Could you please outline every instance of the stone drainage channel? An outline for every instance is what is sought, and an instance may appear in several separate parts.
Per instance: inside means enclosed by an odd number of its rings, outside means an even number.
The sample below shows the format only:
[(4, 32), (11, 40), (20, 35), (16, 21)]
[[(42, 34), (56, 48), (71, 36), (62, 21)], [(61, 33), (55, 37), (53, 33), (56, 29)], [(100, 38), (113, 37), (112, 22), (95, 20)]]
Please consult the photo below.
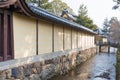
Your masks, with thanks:
[(117, 80), (115, 79), (116, 77), (115, 65), (116, 63), (116, 53), (117, 49), (111, 47), (110, 49), (110, 53), (104, 53), (106, 52), (99, 53), (84, 63), (76, 67), (77, 68), (71, 71), (67, 74), (64, 76), (57, 76), (50, 79), (48, 80)]

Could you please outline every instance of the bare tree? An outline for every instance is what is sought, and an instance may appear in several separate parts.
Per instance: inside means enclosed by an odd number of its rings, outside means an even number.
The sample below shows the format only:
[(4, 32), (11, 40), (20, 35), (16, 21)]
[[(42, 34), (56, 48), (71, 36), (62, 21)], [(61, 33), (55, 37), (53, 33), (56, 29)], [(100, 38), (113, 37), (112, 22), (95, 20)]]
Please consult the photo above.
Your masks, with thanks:
[(117, 3), (116, 4), (116, 5), (113, 6), (113, 9), (118, 9), (120, 5), (120, 0), (112, 0)]
[(120, 21), (113, 21), (115, 22), (111, 23), (110, 28), (110, 32), (109, 37), (110, 35), (110, 41), (118, 43), (119, 41), (120, 43)]

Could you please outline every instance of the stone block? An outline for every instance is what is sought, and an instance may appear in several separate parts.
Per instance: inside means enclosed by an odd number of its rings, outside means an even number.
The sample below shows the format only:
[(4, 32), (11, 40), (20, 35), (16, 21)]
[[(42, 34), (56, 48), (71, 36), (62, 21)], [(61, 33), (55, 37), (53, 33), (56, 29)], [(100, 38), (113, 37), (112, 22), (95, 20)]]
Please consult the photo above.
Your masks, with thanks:
[(45, 64), (49, 64), (54, 63), (54, 59), (48, 59), (50, 60), (45, 60)]
[(47, 64), (43, 66), (42, 65), (42, 70), (50, 68), (51, 65), (54, 65), (52, 64)]
[(0, 71), (0, 80), (45, 80), (57, 74), (57, 75), (59, 74), (63, 75), (67, 73), (69, 70), (77, 65), (78, 65), (82, 62), (86, 61), (87, 59), (91, 57), (91, 55), (94, 55), (96, 50), (94, 49), (96, 48), (90, 48), (92, 49), (87, 49), (83, 51), (79, 52), (73, 52), (73, 50), (71, 54), (71, 51), (61, 52), (63, 53), (59, 55), (54, 58), (46, 60), (39, 61), (34, 63), (30, 64), (23, 65), (20, 67), (15, 68), (6, 70), (4, 71)]
[(55, 66), (55, 73), (58, 74), (60, 73), (62, 66), (62, 64), (60, 63), (56, 65)]
[(36, 69), (39, 75), (41, 73), (42, 69), (43, 68), (36, 68)]
[(55, 65), (51, 64), (44, 66), (43, 70), (41, 71), (40, 76), (42, 80), (46, 80), (50, 78), (55, 75)]
[(12, 77), (17, 78), (15, 79), (20, 79), (24, 76), (23, 73), (22, 67), (17, 67), (19, 68), (13, 68), (12, 71)]
[(0, 80), (5, 80), (5, 78), (3, 77), (1, 77)]
[(77, 66), (78, 65), (82, 63), (81, 57), (77, 57), (76, 62)]
[(21, 75), (21, 70), (18, 68), (13, 68), (12, 71), (12, 77), (19, 78), (20, 78), (22, 74)]
[(23, 69), (23, 72), (24, 76), (29, 76), (31, 73), (31, 69), (32, 69), (31, 65), (25, 65)]
[(38, 74), (32, 74), (31, 76), (30, 74), (29, 80), (41, 80), (40, 77), (40, 75)]
[(13, 77), (11, 77), (10, 80), (15, 80), (15, 78)]
[(22, 80), (31, 80), (29, 78), (25, 78)]
[(4, 80), (6, 78), (6, 74), (5, 71), (0, 71), (0, 80)]
[(53, 64), (57, 65), (58, 64), (61, 62), (61, 58), (59, 56), (53, 59)]
[(63, 63), (67, 61), (67, 58), (64, 54), (61, 59), (62, 64)]
[(5, 71), (6, 75), (6, 79), (10, 79), (12, 75), (12, 73), (11, 69), (9, 69)]
[(20, 79), (13, 79), (16, 80), (22, 80)]
[(37, 62), (33, 64), (34, 69), (35, 68), (37, 68), (41, 67), (41, 63), (39, 62)]
[(40, 64), (41, 66), (45, 65), (45, 60), (41, 61), (40, 60)]
[(67, 63), (66, 61), (65, 66), (67, 70), (70, 70), (71, 67), (68, 61)]
[(37, 74), (38, 72), (36, 68), (32, 68), (31, 70), (31, 74)]

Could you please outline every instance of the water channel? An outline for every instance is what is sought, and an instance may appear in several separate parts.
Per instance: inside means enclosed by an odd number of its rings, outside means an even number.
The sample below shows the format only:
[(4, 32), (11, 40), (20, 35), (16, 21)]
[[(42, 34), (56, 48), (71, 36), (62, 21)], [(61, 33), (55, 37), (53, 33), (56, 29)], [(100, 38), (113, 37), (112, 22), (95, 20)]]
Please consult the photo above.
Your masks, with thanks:
[(115, 79), (116, 75), (115, 71), (116, 57), (116, 51), (118, 51), (114, 48), (110, 48), (110, 53), (105, 53), (107, 52), (100, 53), (96, 55), (84, 63), (76, 67), (77, 68), (73, 70), (64, 76), (57, 76), (50, 79), (48, 80), (117, 80)]

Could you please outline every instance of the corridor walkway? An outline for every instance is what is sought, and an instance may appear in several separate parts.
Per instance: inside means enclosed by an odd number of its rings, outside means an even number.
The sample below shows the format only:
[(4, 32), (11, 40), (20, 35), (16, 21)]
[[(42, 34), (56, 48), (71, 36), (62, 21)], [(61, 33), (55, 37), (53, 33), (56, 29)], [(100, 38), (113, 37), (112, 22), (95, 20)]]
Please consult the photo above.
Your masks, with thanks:
[(96, 55), (92, 58), (86, 62), (78, 66), (77, 67), (75, 70), (73, 70), (68, 74), (64, 76), (58, 76), (51, 79), (49, 80), (115, 80), (115, 75), (116, 77), (115, 71), (116, 57), (116, 53), (117, 49), (111, 47), (110, 49), (110, 53), (100, 53)]

